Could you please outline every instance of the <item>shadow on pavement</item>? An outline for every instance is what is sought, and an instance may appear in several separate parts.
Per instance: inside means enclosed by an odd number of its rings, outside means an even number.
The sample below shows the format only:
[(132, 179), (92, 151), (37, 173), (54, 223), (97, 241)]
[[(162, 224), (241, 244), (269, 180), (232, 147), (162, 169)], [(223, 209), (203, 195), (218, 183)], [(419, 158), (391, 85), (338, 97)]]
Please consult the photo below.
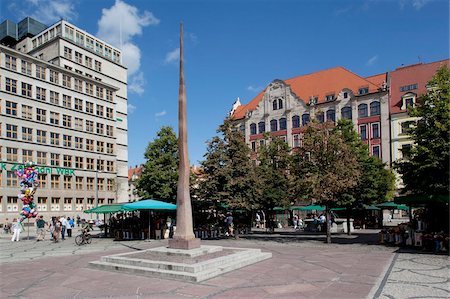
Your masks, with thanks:
[[(321, 242), (326, 242), (326, 233), (293, 232), (277, 232), (273, 233), (263, 232), (254, 232), (254, 233), (243, 235), (239, 235), (240, 238), (252, 240), (271, 241), (283, 243), (294, 242), (316, 241)], [(374, 245), (379, 245), (378, 230), (374, 230), (370, 232), (365, 231), (363, 232), (354, 232), (350, 235), (344, 234), (332, 234), (331, 238), (333, 244), (351, 244)]]

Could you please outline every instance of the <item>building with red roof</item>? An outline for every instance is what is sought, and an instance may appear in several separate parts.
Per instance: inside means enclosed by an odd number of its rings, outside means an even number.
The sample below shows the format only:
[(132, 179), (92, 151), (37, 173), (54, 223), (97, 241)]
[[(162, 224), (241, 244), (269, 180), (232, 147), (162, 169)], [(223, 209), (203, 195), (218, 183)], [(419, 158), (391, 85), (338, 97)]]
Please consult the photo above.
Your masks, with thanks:
[(389, 112), (387, 82), (387, 73), (364, 78), (342, 67), (337, 67), (284, 80), (274, 80), (259, 94), (247, 104), (241, 105), (240, 100), (236, 101), (230, 114), (237, 123), (241, 131), (245, 133), (246, 141), (255, 153), (260, 145), (264, 143), (264, 133), (269, 131), (271, 135), (281, 137), (293, 148), (299, 147), (301, 144), (303, 127), (312, 119), (316, 119), (320, 122), (329, 121), (335, 122), (341, 118), (351, 119), (363, 139), (369, 146), (371, 153), (377, 156), (385, 162), (390, 164), (389, 143)]
[[(410, 117), (408, 114), (408, 107), (414, 106), (418, 97), (419, 97), (427, 92), (427, 84), (436, 73), (438, 69), (444, 65), (450, 68), (450, 59), (443, 60), (429, 63), (421, 63), (400, 67), (391, 72), (389, 78), (389, 107), (391, 123), (391, 162), (408, 158), (407, 154), (409, 150), (413, 145), (413, 141), (407, 133), (408, 128), (416, 122), (417, 118)], [(397, 183), (400, 189), (402, 185), (400, 178)]]

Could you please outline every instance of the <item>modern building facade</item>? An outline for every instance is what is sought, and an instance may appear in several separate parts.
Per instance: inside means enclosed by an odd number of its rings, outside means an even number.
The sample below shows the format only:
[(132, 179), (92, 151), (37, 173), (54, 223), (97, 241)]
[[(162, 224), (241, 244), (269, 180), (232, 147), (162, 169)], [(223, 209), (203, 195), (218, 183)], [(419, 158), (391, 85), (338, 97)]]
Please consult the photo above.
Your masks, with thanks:
[(387, 80), (387, 73), (365, 78), (357, 75), (342, 67), (329, 69), (285, 80), (275, 80), (262, 92), (245, 106), (236, 101), (230, 114), (245, 135), (245, 139), (254, 152), (264, 143), (264, 133), (269, 131), (272, 136), (283, 138), (291, 148), (301, 147), (302, 141), (302, 135), (306, 125), (314, 118), (320, 122), (329, 121), (336, 122), (341, 118), (351, 119), (363, 140), (369, 145), (371, 154), (377, 156), (385, 162), (390, 164), (389, 141), (389, 118)]
[(19, 190), (18, 181), (15, 171), (22, 163), (33, 161), (38, 164), (40, 186), (34, 197), (39, 213), (49, 216), (54, 215), (81, 216), (83, 210), (102, 204), (128, 201), (127, 100), (127, 71), (121, 62), (121, 52), (107, 43), (63, 20), (48, 27), (28, 17), (18, 24), (15, 36), (13, 22), (7, 21), (0, 24), (0, 138), (0, 218), (14, 218), (23, 206), (17, 196)]

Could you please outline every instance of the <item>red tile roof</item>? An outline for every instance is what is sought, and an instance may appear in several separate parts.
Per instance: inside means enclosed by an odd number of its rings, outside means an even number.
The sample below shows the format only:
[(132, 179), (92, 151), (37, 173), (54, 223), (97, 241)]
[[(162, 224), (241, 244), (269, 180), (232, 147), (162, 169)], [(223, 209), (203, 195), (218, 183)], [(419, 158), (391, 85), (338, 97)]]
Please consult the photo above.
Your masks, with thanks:
[[(291, 86), (291, 90), (306, 104), (308, 104), (311, 97), (318, 97), (318, 104), (325, 102), (325, 96), (332, 94), (336, 96), (345, 88), (352, 90), (354, 94), (358, 94), (359, 87), (369, 87), (369, 93), (378, 91), (380, 78), (381, 78), (382, 74), (374, 76), (374, 81), (361, 77), (342, 67), (333, 68), (284, 80), (285, 83)], [(249, 104), (239, 106), (235, 111), (232, 116), (235, 119), (242, 119), (248, 111), (255, 110), (258, 104), (264, 96), (264, 90), (248, 103)]]
[(366, 77), (366, 79), (378, 86), (380, 88), (382, 88), (383, 84), (387, 84), (387, 73), (381, 73), (381, 74), (369, 76), (370, 77)]
[(131, 166), (128, 170), (128, 180), (131, 181), (133, 176), (133, 175), (137, 175), (135, 176), (140, 177), (143, 171), (143, 165), (142, 165), (131, 168)]
[[(440, 67), (445, 64), (450, 68), (450, 59), (448, 59), (430, 63), (422, 63), (400, 67), (390, 73), (390, 113), (392, 114), (406, 112), (401, 110), (402, 102), (402, 96), (407, 93), (414, 93), (419, 96), (427, 92), (426, 85), (435, 74)], [(402, 86), (412, 85), (413, 84), (417, 84), (419, 88), (403, 92), (399, 91)]]

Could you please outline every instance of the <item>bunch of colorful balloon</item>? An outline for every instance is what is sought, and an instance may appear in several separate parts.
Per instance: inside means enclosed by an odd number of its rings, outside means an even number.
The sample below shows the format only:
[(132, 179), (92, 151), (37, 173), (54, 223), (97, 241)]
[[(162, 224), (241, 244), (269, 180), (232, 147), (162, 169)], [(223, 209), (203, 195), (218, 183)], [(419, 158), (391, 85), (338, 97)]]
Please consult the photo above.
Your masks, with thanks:
[(20, 223), (25, 219), (37, 217), (36, 205), (33, 201), (33, 197), (36, 191), (39, 184), (38, 181), (38, 175), (37, 166), (32, 162), (27, 162), (24, 166), (19, 169), (16, 173), (20, 180), (20, 194), (18, 195), (19, 199), (23, 201), (23, 207), (20, 213)]

